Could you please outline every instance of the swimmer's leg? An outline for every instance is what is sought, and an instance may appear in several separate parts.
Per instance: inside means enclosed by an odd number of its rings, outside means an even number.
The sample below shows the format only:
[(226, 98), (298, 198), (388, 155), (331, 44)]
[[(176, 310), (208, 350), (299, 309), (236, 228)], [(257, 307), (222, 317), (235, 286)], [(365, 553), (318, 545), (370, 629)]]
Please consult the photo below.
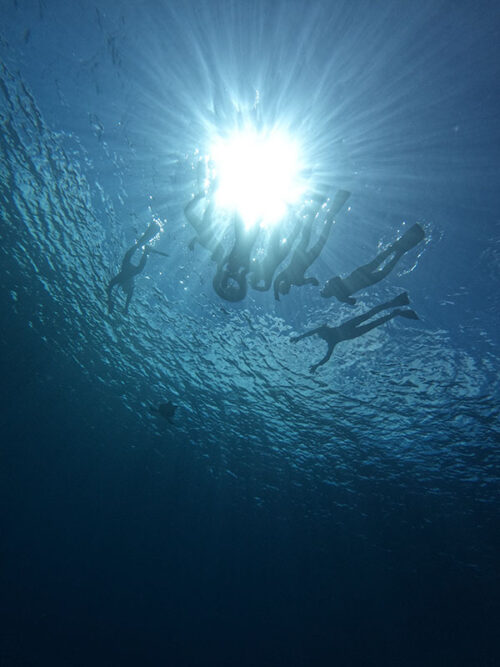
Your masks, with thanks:
[(126, 295), (127, 293), (126, 302), (124, 308), (124, 313), (128, 313), (129, 306), (133, 295), (134, 287), (133, 283), (127, 288)]
[(355, 334), (354, 336), (350, 336), (350, 338), (355, 338), (360, 336), (398, 316), (414, 320), (419, 320), (418, 315), (411, 309), (399, 310), (401, 309), (395, 309), (394, 311), (365, 325), (354, 328)]
[(345, 190), (338, 190), (331, 204), (327, 205), (327, 219), (333, 222), (335, 217), (340, 211), (346, 202), (349, 198), (351, 193)]
[(127, 269), (130, 266), (131, 262), (133, 256), (140, 246), (136, 243), (135, 245), (128, 249), (125, 254), (122, 261), (122, 271)]
[(319, 238), (316, 242), (304, 255), (307, 262), (306, 268), (310, 266), (320, 254), (323, 248), (326, 243), (332, 226), (334, 221), (330, 218), (325, 221), (321, 234)]
[(339, 327), (348, 327), (349, 329), (357, 327), (364, 322), (380, 312), (392, 308), (402, 305), (405, 305), (409, 303), (408, 296), (405, 292), (390, 301), (377, 305), (366, 312), (360, 315), (350, 319), (344, 323)]
[(350, 327), (348, 331), (349, 335), (346, 335), (346, 339), (351, 339), (356, 338), (389, 321), (398, 315), (398, 311), (394, 311), (373, 321), (365, 325), (359, 326)]
[(425, 238), (425, 233), (422, 227), (417, 223), (411, 227), (392, 245), (392, 249), (402, 254), (405, 253), (413, 248)]
[(109, 283), (106, 289), (107, 295), (107, 301), (108, 313), (112, 314), (114, 307), (114, 302), (112, 296), (113, 288), (118, 285), (120, 281), (119, 278), (120, 274), (116, 275)]
[(136, 247), (140, 247), (146, 244), (151, 240), (157, 235), (161, 228), (159, 224), (154, 220), (148, 227), (146, 231), (139, 239), (136, 244)]

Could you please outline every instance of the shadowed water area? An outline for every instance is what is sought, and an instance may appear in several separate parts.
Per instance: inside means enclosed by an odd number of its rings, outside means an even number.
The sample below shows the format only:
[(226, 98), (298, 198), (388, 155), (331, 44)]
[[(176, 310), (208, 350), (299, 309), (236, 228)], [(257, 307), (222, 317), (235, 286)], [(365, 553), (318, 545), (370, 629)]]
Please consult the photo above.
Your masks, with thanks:
[[(34, 12), (9, 7), (11, 32), (3, 34), (0, 74), (0, 161), (2, 346), (6, 383), (3, 398), (14, 401), (13, 420), (27, 413), (23, 395), (31, 400), (58, 385), (65, 411), (71, 402), (84, 433), (95, 427), (95, 446), (133, 453), (155, 481), (171, 487), (182, 465), (192, 466), (205, 491), (236, 499), (237, 517), (283, 525), (308, 526), (324, 567), (331, 552), (344, 567), (349, 558), (341, 540), (357, 544), (352, 560), (363, 564), (362, 549), (386, 561), (396, 580), (428, 558), (487, 589), (496, 576), (499, 469), (500, 399), (498, 335), (499, 217), (491, 205), (494, 179), (485, 148), (495, 135), (479, 129), (490, 117), (478, 100), (453, 116), (451, 109), (470, 98), (463, 83), (442, 92), (451, 70), (450, 54), (428, 45), (441, 29), (459, 37), (465, 15), (433, 21), (430, 5), (403, 24), (398, 39), (390, 37), (391, 8), (372, 15), (378, 30), (368, 31), (362, 7), (335, 9), (336, 58), (323, 51), (321, 19), (333, 21), (328, 3), (307, 10), (298, 2), (288, 14), (280, 2), (268, 8), (229, 3), (156, 6), (92, 8), (91, 16), (77, 3), (71, 16), (40, 3)], [(259, 87), (264, 117), (275, 120), (291, 102), (296, 105), (294, 127), (311, 135), (310, 149), (325, 181), (353, 192), (348, 208), (339, 214), (324, 251), (309, 272), (324, 284), (331, 276), (351, 273), (418, 221), (426, 231), (426, 241), (406, 255), (385, 280), (357, 294), (355, 307), (323, 298), (313, 286), (295, 287), (277, 303), (272, 293), (251, 291), (237, 304), (222, 301), (211, 288), (215, 267), (203, 247), (187, 248), (192, 235), (182, 210), (195, 191), (196, 165), (208, 127), (219, 127), (231, 117), (237, 82), (248, 101)], [(292, 346), (289, 337), (326, 323), (334, 326), (406, 291), (421, 321), (396, 319), (355, 340), (339, 343), (330, 361), (312, 375), (308, 368), (325, 354), (326, 344), (315, 336)], [(154, 247), (170, 256), (149, 255), (145, 270), (137, 279), (129, 313), (107, 311), (106, 288), (123, 255), (154, 219), (164, 228)], [(150, 407), (168, 399), (178, 406), (171, 424), (151, 414)], [(252, 59), (274, 39), (276, 73)], [(407, 42), (406, 62), (395, 67), (393, 57)], [(249, 62), (247, 85), (235, 75), (243, 62)], [(293, 33), (307, 62), (293, 58)], [(429, 33), (418, 53), (411, 38)], [(71, 66), (60, 59), (74, 41)], [(215, 547), (208, 539), (208, 563), (216, 563)], [(313, 601), (321, 587), (310, 573)], [(340, 538), (334, 549), (327, 545), (336, 530)], [(486, 650), (479, 665), (494, 664)], [(240, 22), (254, 27), (254, 42)], [(455, 58), (466, 57), (454, 41)], [(358, 54), (347, 71), (351, 48)], [(217, 48), (209, 39), (221, 35)], [(328, 98), (330, 80), (336, 94)]]

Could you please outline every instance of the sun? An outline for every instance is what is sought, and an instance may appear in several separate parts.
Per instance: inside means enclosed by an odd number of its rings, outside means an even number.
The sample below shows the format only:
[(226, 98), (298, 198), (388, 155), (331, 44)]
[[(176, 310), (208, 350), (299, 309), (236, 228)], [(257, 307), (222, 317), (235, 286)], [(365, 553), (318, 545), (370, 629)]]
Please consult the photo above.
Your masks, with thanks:
[(281, 220), (285, 214), (288, 206), (297, 203), (304, 190), (300, 177), (301, 167), (299, 145), (285, 133), (279, 130), (258, 131), (254, 128), (248, 127), (243, 130), (238, 130), (224, 138), (220, 137), (214, 141), (210, 154), (214, 167), (217, 186), (215, 197), (216, 206), (235, 211), (241, 216), (247, 228), (259, 223), (265, 227), (271, 226)]

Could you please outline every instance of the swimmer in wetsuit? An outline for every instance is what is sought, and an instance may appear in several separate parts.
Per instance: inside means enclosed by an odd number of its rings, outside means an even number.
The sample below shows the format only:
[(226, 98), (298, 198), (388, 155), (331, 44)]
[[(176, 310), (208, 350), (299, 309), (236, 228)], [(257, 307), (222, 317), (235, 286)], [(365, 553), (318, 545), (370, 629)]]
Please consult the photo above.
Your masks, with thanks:
[[(133, 246), (127, 250), (123, 259), (120, 272), (110, 281), (107, 287), (108, 303), (108, 312), (112, 313), (114, 308), (113, 289), (118, 286), (126, 293), (126, 301), (123, 312), (127, 312), (133, 295), (135, 277), (142, 272), (146, 265), (147, 257), (150, 252), (166, 256), (165, 253), (155, 250), (146, 245), (150, 241), (156, 236), (161, 229), (159, 224), (154, 220), (149, 226), (147, 230)], [(139, 263), (136, 265), (131, 262), (133, 255), (142, 247), (143, 251)]]
[(308, 249), (313, 224), (318, 215), (319, 207), (312, 204), (307, 208), (305, 216), (306, 220), (300, 238), (289, 265), (276, 278), (273, 284), (275, 299), (279, 300), (279, 294), (288, 294), (292, 285), (300, 286), (308, 284), (319, 285), (318, 279), (311, 277), (305, 278), (305, 273), (321, 252), (328, 238), (335, 217), (350, 196), (349, 191), (339, 190), (327, 210), (327, 215), (320, 236), (314, 245)]
[[(348, 320), (337, 327), (332, 327), (325, 325), (318, 327), (298, 336), (294, 336), (290, 338), (291, 342), (295, 343), (302, 339), (310, 336), (317, 335), (325, 340), (328, 344), (328, 348), (326, 354), (318, 363), (314, 364), (310, 367), (310, 372), (314, 373), (318, 367), (326, 363), (330, 358), (336, 345), (340, 342), (356, 338), (398, 316), (404, 317), (409, 319), (418, 320), (418, 315), (411, 309), (401, 309), (398, 307), (410, 304), (407, 293), (403, 293), (390, 301), (376, 306), (365, 313), (361, 315)], [(371, 318), (380, 312), (392, 308), (396, 308), (392, 312), (363, 325), (362, 323)]]
[[(354, 305), (356, 301), (351, 295), (380, 281), (388, 275), (406, 252), (410, 250), (425, 238), (425, 233), (421, 226), (417, 223), (407, 230), (403, 236), (397, 240), (368, 264), (360, 267), (343, 279), (336, 276), (327, 281), (320, 293), (325, 298), (335, 296), (339, 301)], [(391, 255), (391, 259), (386, 261)]]
[(225, 300), (234, 302), (242, 300), (246, 296), (247, 290), (246, 277), (250, 269), (250, 253), (260, 230), (260, 225), (258, 221), (249, 229), (245, 229), (244, 221), (236, 211), (233, 215), (234, 241), (231, 251), (218, 264), (217, 270), (213, 280), (213, 286), (218, 295)]

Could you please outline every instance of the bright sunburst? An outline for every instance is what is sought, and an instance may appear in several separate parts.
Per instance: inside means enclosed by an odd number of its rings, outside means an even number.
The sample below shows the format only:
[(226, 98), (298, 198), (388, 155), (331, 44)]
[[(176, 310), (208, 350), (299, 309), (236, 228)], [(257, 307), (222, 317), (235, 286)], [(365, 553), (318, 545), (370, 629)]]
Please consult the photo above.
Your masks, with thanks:
[(301, 168), (298, 144), (280, 130), (274, 130), (257, 132), (253, 127), (234, 132), (226, 138), (220, 138), (214, 142), (211, 152), (211, 157), (214, 163), (217, 181), (216, 204), (221, 207), (238, 211), (248, 228), (260, 221), (261, 226), (270, 226), (282, 219), (286, 211), (287, 205), (296, 203), (304, 190), (300, 177)]

